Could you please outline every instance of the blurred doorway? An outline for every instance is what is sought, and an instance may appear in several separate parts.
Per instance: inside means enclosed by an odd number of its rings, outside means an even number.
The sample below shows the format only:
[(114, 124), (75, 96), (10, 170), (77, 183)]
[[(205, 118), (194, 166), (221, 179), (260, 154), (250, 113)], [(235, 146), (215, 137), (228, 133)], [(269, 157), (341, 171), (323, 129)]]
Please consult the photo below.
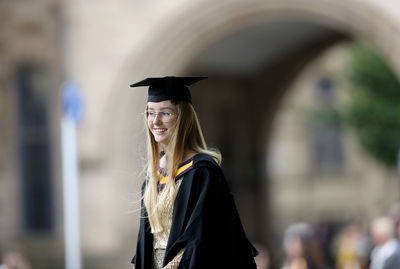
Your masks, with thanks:
[[(276, 244), (279, 239), (272, 233), (269, 180), (267, 170), (268, 145), (273, 121), (282, 99), (301, 70), (312, 60), (316, 58), (328, 48), (342, 41), (350, 38), (344, 34), (323, 26), (304, 21), (284, 21), (261, 23), (238, 31), (220, 40), (201, 53), (188, 67), (187, 75), (208, 75), (211, 79), (196, 86), (192, 92), (196, 108), (199, 114), (206, 137), (210, 145), (218, 147), (223, 155), (223, 168), (234, 193), (247, 232), (255, 243), (266, 245), (268, 249), (278, 251)], [(273, 266), (275, 261), (271, 261)]]

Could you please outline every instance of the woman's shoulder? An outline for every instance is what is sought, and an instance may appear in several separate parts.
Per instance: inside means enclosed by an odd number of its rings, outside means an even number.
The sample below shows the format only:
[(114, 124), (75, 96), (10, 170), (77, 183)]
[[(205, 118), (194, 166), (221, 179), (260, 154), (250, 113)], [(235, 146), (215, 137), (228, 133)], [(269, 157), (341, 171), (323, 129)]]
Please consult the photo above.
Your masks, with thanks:
[(183, 184), (191, 190), (195, 189), (214, 188), (219, 191), (224, 191), (224, 193), (230, 193), (224, 174), (220, 166), (211, 155), (204, 153), (197, 153), (193, 158), (193, 169), (189, 172), (187, 177), (183, 179)]
[(193, 156), (193, 167), (194, 169), (205, 168), (210, 167), (208, 168), (220, 169), (220, 167), (213, 157), (211, 155), (204, 153), (199, 153)]
[(212, 156), (208, 154), (204, 153), (197, 153), (193, 158), (193, 171), (192, 175), (195, 176), (199, 176), (203, 177), (205, 176), (209, 176), (213, 178), (224, 178), (224, 175), (222, 170), (220, 166)]

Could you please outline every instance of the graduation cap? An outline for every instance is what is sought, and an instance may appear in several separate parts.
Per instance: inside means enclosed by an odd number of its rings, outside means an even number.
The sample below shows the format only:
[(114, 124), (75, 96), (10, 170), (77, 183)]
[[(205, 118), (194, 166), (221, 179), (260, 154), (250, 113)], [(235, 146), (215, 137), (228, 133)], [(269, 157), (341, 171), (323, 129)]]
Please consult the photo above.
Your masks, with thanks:
[(148, 102), (159, 102), (167, 100), (171, 100), (172, 104), (176, 104), (182, 101), (191, 103), (191, 95), (187, 86), (189, 86), (199, 81), (208, 78), (206, 77), (183, 77), (167, 76), (165, 77), (147, 78), (143, 80), (136, 83), (130, 85), (130, 87), (134, 87), (149, 86), (148, 93)]

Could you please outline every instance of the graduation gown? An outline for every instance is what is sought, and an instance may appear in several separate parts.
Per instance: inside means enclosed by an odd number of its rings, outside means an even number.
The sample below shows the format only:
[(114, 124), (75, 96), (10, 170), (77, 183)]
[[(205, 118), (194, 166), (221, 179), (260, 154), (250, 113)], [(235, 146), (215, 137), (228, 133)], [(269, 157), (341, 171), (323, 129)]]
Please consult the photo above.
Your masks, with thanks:
[[(258, 252), (248, 240), (243, 229), (233, 198), (221, 169), (217, 163), (208, 154), (198, 154), (193, 157), (193, 164), (186, 170), (175, 200), (171, 228), (164, 258), (163, 267), (177, 255), (180, 250), (185, 249), (178, 268), (186, 269), (233, 268), (256, 268), (254, 257)], [(146, 210), (142, 202), (142, 212), (137, 244), (136, 254), (132, 260), (136, 269), (152, 269), (153, 237), (151, 232)], [(141, 190), (145, 190), (145, 182)]]

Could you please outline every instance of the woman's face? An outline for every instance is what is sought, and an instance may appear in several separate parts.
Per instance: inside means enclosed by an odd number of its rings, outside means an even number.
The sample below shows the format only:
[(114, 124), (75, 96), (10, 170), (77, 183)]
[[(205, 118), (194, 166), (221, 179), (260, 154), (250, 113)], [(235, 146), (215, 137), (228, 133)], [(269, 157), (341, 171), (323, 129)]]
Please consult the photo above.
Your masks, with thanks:
[(148, 102), (147, 105), (146, 116), (148, 128), (149, 128), (154, 137), (155, 141), (163, 144), (167, 146), (175, 129), (177, 118), (178, 109), (176, 105), (172, 104), (170, 100), (158, 102)]

